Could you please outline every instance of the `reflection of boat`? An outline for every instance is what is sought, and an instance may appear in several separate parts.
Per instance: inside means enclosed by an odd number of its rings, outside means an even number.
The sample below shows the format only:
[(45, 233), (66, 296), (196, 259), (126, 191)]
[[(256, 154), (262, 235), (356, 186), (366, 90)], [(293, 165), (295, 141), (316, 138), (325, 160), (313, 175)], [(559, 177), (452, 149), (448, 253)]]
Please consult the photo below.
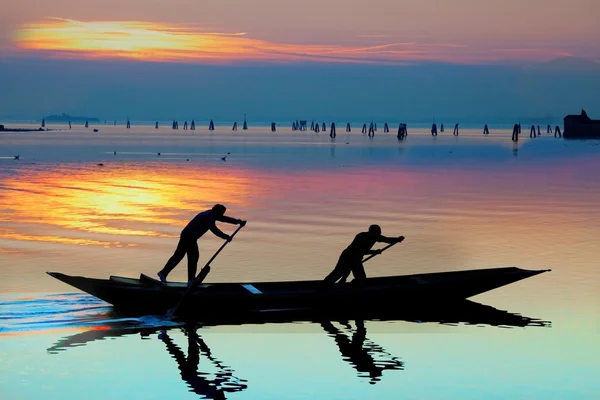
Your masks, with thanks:
[[(420, 274), (402, 276), (369, 278), (360, 286), (352, 282), (336, 285), (324, 290), (323, 281), (270, 282), (254, 283), (225, 283), (203, 284), (194, 289), (178, 310), (178, 316), (189, 319), (204, 319), (212, 316), (242, 314), (263, 310), (278, 309), (338, 310), (349, 309), (380, 310), (393, 309), (414, 303), (415, 299), (430, 302), (464, 299), (538, 274), (545, 271), (530, 271), (512, 267), (503, 268)], [(186, 285), (181, 283), (163, 284), (144, 275), (139, 279), (112, 277), (108, 280), (73, 276), (49, 271), (51, 276), (109, 303), (125, 315), (141, 315), (164, 314), (178, 303), (186, 289)]]
[[(226, 315), (202, 322), (201, 326), (214, 326), (256, 324), (281, 324), (298, 322), (339, 321), (359, 320), (366, 321), (403, 321), (419, 323), (437, 323), (447, 325), (463, 324), (468, 325), (510, 327), (541, 327), (550, 326), (550, 322), (519, 315), (467, 300), (413, 306), (406, 310), (396, 306), (396, 309), (366, 310), (315, 311), (306, 309), (302, 310), (271, 310), (231, 316)], [(174, 323), (166, 320), (163, 327), (158, 319), (152, 327), (140, 327), (132, 324), (131, 318), (122, 321), (115, 321), (109, 326), (83, 332), (64, 338), (47, 350), (53, 353), (107, 338), (139, 333), (143, 336), (153, 333), (161, 329), (167, 329), (173, 327)], [(117, 318), (118, 314), (108, 314), (110, 318)]]
[[(550, 326), (550, 322), (519, 315), (467, 300), (420, 306), (414, 306), (409, 309), (358, 310), (326, 311), (317, 312), (309, 310), (272, 310), (232, 316), (225, 315), (202, 322), (202, 326), (215, 326), (257, 324), (280, 324), (300, 322), (362, 320), (363, 321), (403, 321), (419, 323), (437, 323), (447, 325), (455, 325), (459, 324), (483, 326), (516, 327), (545, 327)], [(168, 320), (163, 327), (158, 319), (152, 327), (140, 327), (132, 324), (131, 318), (121, 321), (115, 321), (101, 329), (92, 329), (59, 340), (55, 345), (48, 349), (48, 353), (55, 353), (73, 347), (82, 346), (90, 342), (107, 338), (140, 333), (143, 337), (162, 329), (172, 328), (174, 323)], [(108, 318), (117, 318), (118, 314), (107, 314)], [(134, 319), (135, 323), (140, 323)]]
[[(466, 300), (414, 308), (409, 311), (385, 311), (332, 313), (326, 314), (282, 312), (255, 313), (244, 318), (230, 318), (201, 325), (235, 325), (263, 323), (282, 324), (304, 321), (318, 323), (334, 339), (343, 358), (347, 362), (357, 371), (359, 377), (368, 377), (371, 384), (378, 383), (385, 370), (404, 370), (404, 364), (399, 358), (390, 354), (380, 346), (368, 339), (365, 321), (403, 321), (424, 323), (486, 325), (508, 327), (547, 326), (551, 323), (510, 313)], [(160, 328), (160, 321), (153, 321), (157, 325), (150, 327), (132, 325), (140, 322), (131, 319), (114, 321), (101, 329), (95, 328), (63, 338), (46, 350), (53, 355), (68, 349), (85, 345), (98, 340), (140, 334), (142, 339), (159, 332), (159, 337), (165, 344), (169, 352), (177, 362), (183, 379), (189, 386), (191, 391), (212, 398), (223, 398), (224, 392), (243, 391), (247, 387), (246, 382), (234, 376), (234, 371), (215, 358), (207, 345), (197, 333), (198, 326), (187, 323), (184, 330), (188, 343), (188, 353), (186, 357), (182, 350), (174, 344), (168, 334), (168, 329), (178, 329), (169, 320), (167, 326)], [(208, 379), (207, 374), (198, 372), (200, 356), (206, 357), (218, 370), (215, 379)], [(355, 321), (356, 329), (352, 332), (351, 321)]]
[[(159, 339), (163, 341), (169, 354), (177, 361), (182, 380), (186, 381), (190, 391), (210, 399), (225, 399), (225, 393), (242, 391), (247, 388), (246, 381), (233, 376), (234, 371), (216, 358), (202, 338), (197, 333), (197, 328), (187, 324), (183, 330), (187, 338), (187, 357), (182, 349), (173, 342), (166, 330), (158, 328), (122, 329), (93, 330), (74, 335), (65, 339), (48, 349), (48, 353), (55, 354), (61, 350), (96, 340), (112, 337), (119, 337), (139, 333), (143, 338), (160, 331)], [(207, 373), (199, 372), (201, 356), (210, 361), (218, 370), (215, 377), (211, 378)]]

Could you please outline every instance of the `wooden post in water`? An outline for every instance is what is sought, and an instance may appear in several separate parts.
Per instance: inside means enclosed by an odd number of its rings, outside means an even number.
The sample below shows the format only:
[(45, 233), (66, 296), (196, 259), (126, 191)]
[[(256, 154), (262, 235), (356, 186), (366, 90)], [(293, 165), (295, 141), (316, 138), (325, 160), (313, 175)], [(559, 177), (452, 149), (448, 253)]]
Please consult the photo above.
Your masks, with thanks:
[(276, 124), (277, 123), (273, 122), (271, 124), (271, 130), (272, 132), (276, 132)]
[(535, 126), (533, 124), (530, 129), (530, 138), (535, 138), (537, 137), (536, 132)]
[(483, 134), (485, 135), (489, 135), (489, 129), (487, 123), (484, 127)]
[(346, 124), (346, 132), (351, 132), (351, 126), (349, 122)]
[(511, 140), (514, 142), (518, 142), (518, 137), (520, 132), (519, 131), (519, 124), (515, 124), (513, 128), (513, 130)]
[(433, 136), (437, 136), (438, 135), (437, 126), (434, 122), (432, 125), (431, 131), (431, 135)]
[(374, 131), (375, 133), (374, 126), (373, 122), (371, 122), (369, 127), (368, 136), (370, 137), (374, 137)]
[(454, 128), (453, 133), (454, 136), (458, 136), (459, 134), (459, 125), (460, 124), (456, 123)]
[(158, 129), (159, 128), (159, 124), (157, 120), (155, 123), (155, 129)]
[(363, 124), (362, 131), (363, 134), (366, 134), (367, 132), (367, 128), (366, 124)]
[(441, 132), (443, 133), (444, 131), (444, 124), (442, 123), (441, 122), (440, 131)]
[(212, 119), (211, 118), (209, 125), (209, 131), (214, 131), (215, 129), (214, 123)]
[(184, 121), (184, 125), (183, 130), (188, 130), (188, 126), (187, 121)]
[(398, 132), (397, 136), (398, 140), (403, 140), (407, 135), (407, 125), (403, 123), (400, 123), (399, 125)]
[(336, 136), (336, 127), (334, 122), (331, 123), (330, 132), (330, 136), (331, 138), (335, 138)]
[(196, 126), (195, 125), (195, 120), (192, 120), (190, 128), (191, 130), (195, 130)]
[(232, 127), (232, 131), (237, 131), (237, 122), (234, 122), (233, 126)]
[(559, 126), (557, 125), (556, 124), (554, 135), (554, 137), (561, 137), (562, 139), (562, 134)]

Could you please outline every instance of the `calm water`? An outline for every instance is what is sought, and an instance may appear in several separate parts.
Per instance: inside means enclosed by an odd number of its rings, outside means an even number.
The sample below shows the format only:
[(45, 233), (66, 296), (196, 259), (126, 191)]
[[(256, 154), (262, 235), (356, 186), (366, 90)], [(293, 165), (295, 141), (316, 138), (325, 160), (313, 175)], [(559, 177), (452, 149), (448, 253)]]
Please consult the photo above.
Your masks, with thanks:
[[(220, 398), (243, 399), (322, 398), (335, 399), (562, 398), (600, 399), (600, 255), (600, 142), (565, 141), (546, 135), (533, 140), (523, 135), (517, 147), (510, 140), (510, 130), (495, 130), (486, 138), (479, 130), (463, 131), (455, 138), (448, 131), (433, 139), (425, 130), (412, 129), (403, 143), (380, 128), (374, 139), (339, 129), (334, 143), (326, 133), (291, 133), (287, 127), (273, 134), (264, 127), (235, 132), (219, 127), (211, 135), (204, 129), (193, 131), (99, 126), (100, 133), (83, 130), (0, 134), (0, 399), (179, 399)], [(368, 276), (378, 276), (508, 266), (552, 271), (470, 299), (486, 306), (488, 318), (432, 321), (426, 317), (394, 321), (365, 321), (189, 327), (156, 318), (119, 319), (107, 305), (45, 275), (46, 270), (93, 277), (155, 275), (174, 250), (180, 230), (192, 216), (216, 202), (227, 204), (231, 216), (247, 219), (248, 224), (214, 262), (208, 281), (238, 281), (320, 279), (326, 275), (355, 234), (378, 222), (387, 236), (406, 235), (406, 241), (365, 264)], [(209, 234), (200, 241), (201, 261), (208, 259), (222, 242)], [(169, 276), (174, 280), (186, 280), (185, 262)]]

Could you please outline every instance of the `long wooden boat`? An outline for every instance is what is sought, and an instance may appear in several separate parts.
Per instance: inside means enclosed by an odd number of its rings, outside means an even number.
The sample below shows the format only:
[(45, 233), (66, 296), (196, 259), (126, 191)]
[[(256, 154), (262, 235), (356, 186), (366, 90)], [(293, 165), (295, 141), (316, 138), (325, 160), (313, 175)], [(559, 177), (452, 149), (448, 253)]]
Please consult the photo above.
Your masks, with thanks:
[[(178, 310), (178, 316), (187, 319), (207, 319), (222, 315), (242, 315), (255, 312), (275, 312), (281, 310), (292, 310), (317, 311), (351, 309), (356, 311), (373, 309), (386, 310), (438, 302), (465, 299), (550, 270), (526, 270), (514, 267), (367, 278), (360, 286), (352, 282), (325, 287), (322, 281), (259, 282), (253, 283), (219, 283), (201, 284), (188, 295)], [(139, 279), (112, 276), (108, 279), (101, 279), (71, 276), (56, 272), (47, 272), (53, 277), (111, 304), (123, 315), (137, 316), (165, 314), (177, 304), (186, 290), (185, 283), (164, 283), (142, 274)]]

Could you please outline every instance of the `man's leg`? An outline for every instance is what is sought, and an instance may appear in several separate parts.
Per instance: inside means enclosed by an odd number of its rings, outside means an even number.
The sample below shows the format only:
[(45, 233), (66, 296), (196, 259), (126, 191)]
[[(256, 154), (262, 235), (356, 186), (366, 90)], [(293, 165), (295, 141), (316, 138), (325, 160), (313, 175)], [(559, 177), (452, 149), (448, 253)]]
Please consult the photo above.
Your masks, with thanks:
[(194, 280), (196, 277), (197, 265), (199, 258), (199, 251), (198, 246), (196, 242), (189, 245), (187, 250), (188, 270), (188, 282)]
[(334, 269), (330, 274), (325, 277), (324, 282), (324, 283), (329, 284), (333, 284), (336, 282), (345, 275), (342, 267), (338, 265)]
[(166, 279), (167, 275), (176, 267), (186, 254), (188, 243), (184, 238), (180, 238), (179, 242), (175, 251), (171, 258), (167, 262), (163, 269), (158, 273), (160, 277), (161, 276)]
[(357, 283), (366, 281), (366, 275), (362, 261), (358, 261), (353, 263), (351, 268), (354, 279)]
[(335, 267), (331, 273), (324, 279), (324, 283), (328, 285), (336, 283), (341, 278), (344, 282), (350, 273), (350, 267), (347, 261), (347, 257), (342, 253)]

